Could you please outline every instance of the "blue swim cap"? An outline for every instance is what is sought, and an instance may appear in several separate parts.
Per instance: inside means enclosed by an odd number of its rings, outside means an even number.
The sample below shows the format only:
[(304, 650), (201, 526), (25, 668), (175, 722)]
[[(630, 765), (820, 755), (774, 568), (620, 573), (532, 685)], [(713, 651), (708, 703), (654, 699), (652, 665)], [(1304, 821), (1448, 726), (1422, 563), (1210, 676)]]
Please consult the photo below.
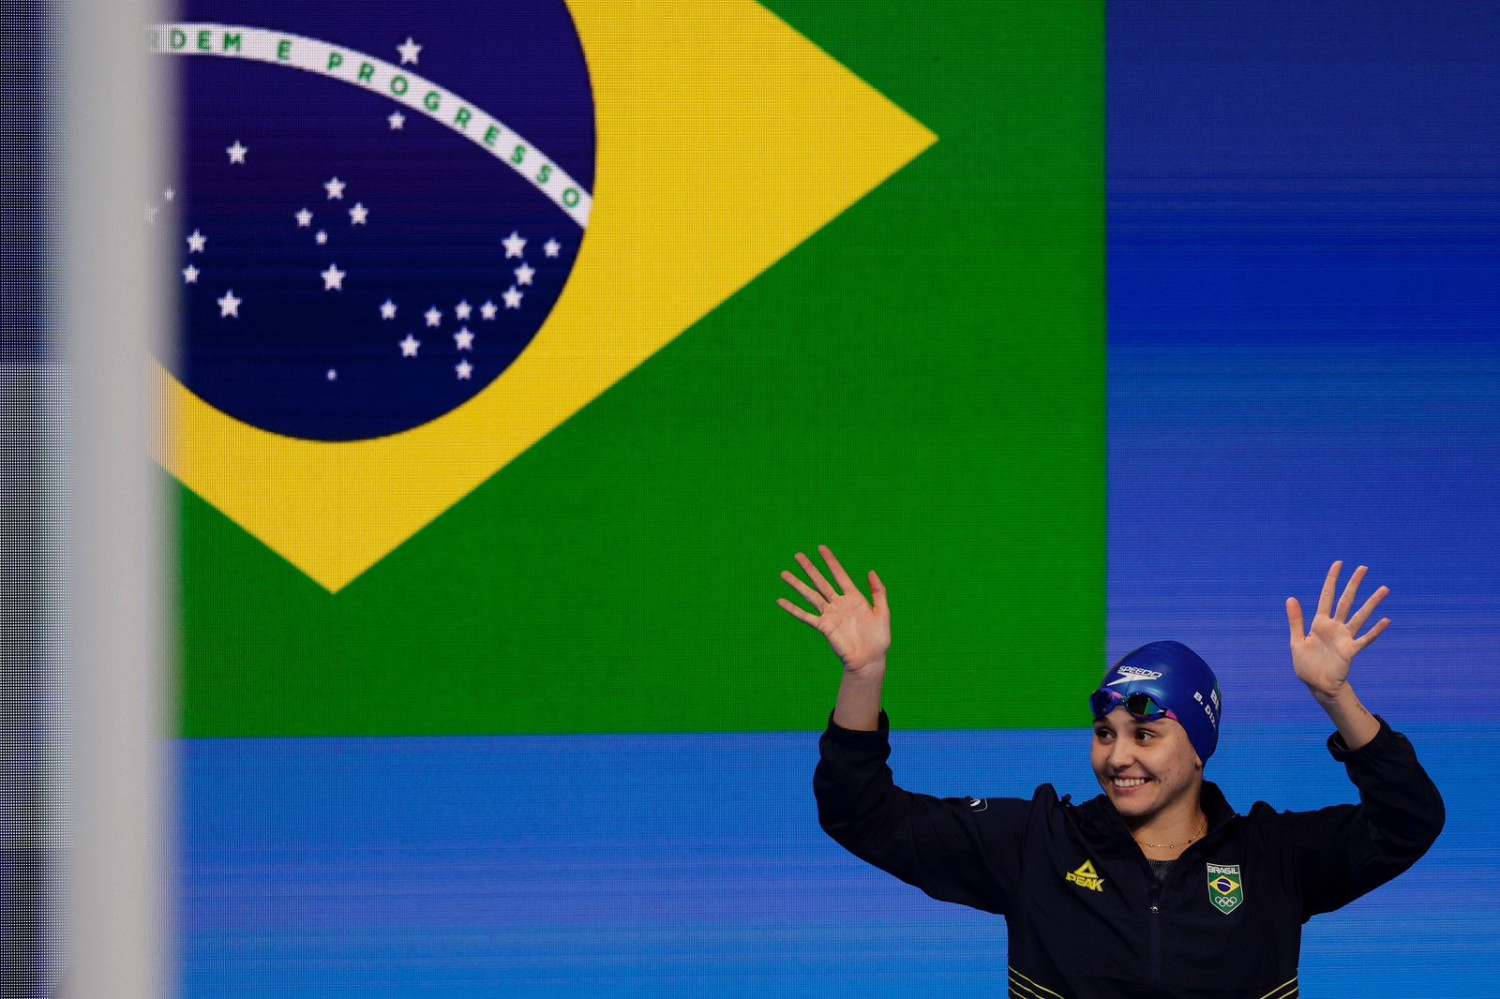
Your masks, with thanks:
[(1124, 696), (1136, 693), (1147, 693), (1162, 707), (1173, 711), (1199, 757), (1205, 764), (1217, 747), (1221, 708), (1219, 686), (1214, 673), (1204, 660), (1184, 644), (1173, 641), (1160, 641), (1147, 644), (1125, 655), (1106, 674), (1098, 689), (1117, 692)]

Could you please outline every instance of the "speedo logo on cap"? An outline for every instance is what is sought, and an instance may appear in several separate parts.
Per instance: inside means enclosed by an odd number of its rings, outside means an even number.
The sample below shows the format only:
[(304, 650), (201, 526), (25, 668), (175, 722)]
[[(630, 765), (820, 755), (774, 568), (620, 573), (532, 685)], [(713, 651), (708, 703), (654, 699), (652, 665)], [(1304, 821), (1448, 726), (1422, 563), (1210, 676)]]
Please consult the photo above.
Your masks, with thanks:
[(1111, 686), (1136, 681), (1157, 679), (1163, 676), (1162, 672), (1131, 666), (1123, 666), (1118, 669), (1119, 678), (1104, 685)]

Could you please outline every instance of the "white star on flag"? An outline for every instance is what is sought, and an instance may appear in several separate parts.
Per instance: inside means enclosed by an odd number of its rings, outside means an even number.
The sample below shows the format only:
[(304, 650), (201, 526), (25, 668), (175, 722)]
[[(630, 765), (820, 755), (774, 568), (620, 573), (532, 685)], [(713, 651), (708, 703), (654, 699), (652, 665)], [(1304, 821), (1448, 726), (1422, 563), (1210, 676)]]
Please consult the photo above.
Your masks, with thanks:
[(387, 119), (391, 130), (400, 130), (403, 128), (405, 117), (400, 111), (394, 111)]
[(532, 285), (535, 270), (524, 262), (521, 266), (513, 270), (519, 285)]
[(229, 162), (232, 164), (245, 164), (248, 147), (243, 146), (237, 138), (233, 145), (226, 148), (226, 152), (229, 156)]
[(294, 215), (299, 227), (309, 227), (313, 216), (311, 212), (304, 207)]
[(228, 317), (238, 318), (238, 309), (244, 300), (236, 297), (231, 289), (228, 289), (223, 297), (216, 300), (221, 309), (221, 318)]
[(495, 320), (497, 312), (497, 306), (491, 301), (487, 301), (481, 305), (481, 315), (484, 320)]
[(163, 193), (163, 197), (168, 201), (174, 201), (176, 193), (174, 188), (168, 187)]
[(409, 332), (406, 337), (399, 344), (403, 357), (416, 357), (421, 343)]
[(472, 311), (472, 307), (466, 300), (462, 300), (455, 308), (455, 315), (458, 320), (465, 321), (470, 318)]
[(441, 312), (433, 305), (424, 315), (427, 327), (438, 327), (441, 321)]
[(319, 230), (315, 237), (315, 242), (319, 245), (325, 245), (328, 239), (326, 231)]
[(544, 245), (545, 256), (549, 258), (554, 258), (558, 256), (562, 245), (556, 239), (549, 239)]
[(348, 211), (351, 217), (351, 224), (358, 225), (365, 225), (368, 214), (368, 209), (359, 202)]
[(512, 285), (503, 295), (506, 309), (519, 309), (524, 295)]
[(331, 382), (337, 380), (337, 373), (336, 369), (328, 369), (326, 376), (327, 380)]
[(392, 300), (388, 299), (379, 306), (382, 320), (390, 320), (395, 318), (397, 310), (396, 304)]
[(472, 349), (474, 334), (465, 327), (453, 335), (458, 350), (468, 350)]
[(342, 290), (342, 281), (347, 273), (338, 269), (336, 263), (331, 263), (326, 271), (320, 272), (320, 276), (323, 277), (325, 290)]
[(473, 367), (466, 359), (457, 365), (455, 369), (459, 380), (470, 380), (472, 375)]
[(189, 264), (182, 272), (185, 283), (196, 283), (201, 272), (194, 265)]
[(401, 65), (416, 64), (419, 62), (418, 55), (422, 46), (414, 42), (413, 38), (409, 36), (406, 42), (396, 47), (401, 57)]
[(344, 189), (347, 185), (335, 176), (323, 184), (327, 193), (327, 200), (342, 200)]
[(186, 237), (189, 253), (201, 252), (205, 252), (206, 248), (206, 237), (199, 230), (195, 228), (194, 232)]
[(519, 236), (517, 232), (513, 231), (511, 235), (502, 242), (506, 250), (506, 258), (517, 257), (521, 257), (527, 240)]

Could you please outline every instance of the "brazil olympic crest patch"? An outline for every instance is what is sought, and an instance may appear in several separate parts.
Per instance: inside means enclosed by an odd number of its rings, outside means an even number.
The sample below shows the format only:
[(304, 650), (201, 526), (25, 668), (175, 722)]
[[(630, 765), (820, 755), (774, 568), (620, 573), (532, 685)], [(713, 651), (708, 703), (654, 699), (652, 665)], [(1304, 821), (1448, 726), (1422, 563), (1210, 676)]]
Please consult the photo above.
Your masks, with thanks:
[(1207, 866), (1207, 878), (1209, 897), (1215, 908), (1226, 915), (1238, 908), (1244, 901), (1242, 877), (1239, 865), (1217, 865), (1210, 863)]

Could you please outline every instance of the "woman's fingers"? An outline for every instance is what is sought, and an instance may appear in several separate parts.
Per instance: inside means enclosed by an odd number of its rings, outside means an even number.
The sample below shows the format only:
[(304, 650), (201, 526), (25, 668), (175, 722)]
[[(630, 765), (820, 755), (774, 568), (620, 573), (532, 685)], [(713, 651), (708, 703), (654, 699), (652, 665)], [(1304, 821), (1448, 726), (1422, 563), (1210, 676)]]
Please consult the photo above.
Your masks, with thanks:
[(857, 588), (849, 575), (828, 546), (820, 544), (819, 551), (843, 594), (855, 593)]
[(798, 577), (789, 571), (784, 570), (781, 574), (781, 578), (791, 586), (816, 609), (821, 610), (826, 606), (827, 601)]
[(1303, 613), (1299, 601), (1294, 597), (1288, 597), (1286, 604), (1286, 610), (1291, 636), (1291, 640), (1294, 645), (1305, 638), (1306, 634)]
[(1381, 586), (1350, 619), (1348, 624), (1351, 634), (1357, 634), (1379, 605), (1390, 592), (1387, 587)]
[(807, 624), (815, 629), (819, 628), (818, 617), (798, 607), (785, 598), (778, 598), (777, 603), (784, 610), (799, 620)]
[[(1354, 653), (1361, 651), (1374, 641), (1390, 624), (1390, 619), (1385, 618), (1376, 623), (1364, 636), (1356, 637), (1390, 592), (1388, 587), (1380, 586), (1351, 616), (1350, 611), (1369, 568), (1363, 565), (1357, 566), (1347, 583), (1335, 607), (1333, 601), (1343, 563), (1336, 560), (1330, 568), (1320, 595), (1318, 610), (1319, 617), (1327, 616), (1343, 627), (1354, 643)], [(1288, 620), (1292, 630), (1294, 644), (1303, 637), (1303, 622), (1300, 607), (1294, 597), (1287, 600)], [(1318, 626), (1315, 619), (1314, 630)]]
[(1390, 625), (1390, 618), (1382, 618), (1362, 637), (1356, 640), (1356, 652), (1361, 651), (1368, 646)]
[(824, 598), (831, 600), (839, 595), (811, 560), (804, 553), (798, 552), (795, 558), (812, 581), (814, 585)]
[(1359, 588), (1367, 572), (1367, 566), (1361, 565), (1354, 571), (1339, 600), (1335, 619), (1341, 621), (1346, 620), (1357, 594)]
[[(858, 619), (860, 610), (869, 612), (870, 604), (834, 554), (825, 544), (818, 549), (842, 592), (836, 591), (806, 554), (800, 552), (795, 555), (796, 560), (811, 581), (811, 586), (795, 573), (783, 571), (780, 577), (814, 608), (816, 613), (809, 612), (784, 598), (778, 598), (778, 605), (801, 621), (821, 630), (827, 627), (838, 628), (840, 621), (850, 620), (851, 613)], [(877, 574), (871, 570), (869, 577), (871, 592), (876, 612), (888, 620), (889, 616), (888, 595)]]
[(1333, 562), (1324, 581), (1316, 613), (1321, 616), (1331, 616), (1334, 606), (1334, 598), (1338, 580), (1343, 564), (1341, 560)]

